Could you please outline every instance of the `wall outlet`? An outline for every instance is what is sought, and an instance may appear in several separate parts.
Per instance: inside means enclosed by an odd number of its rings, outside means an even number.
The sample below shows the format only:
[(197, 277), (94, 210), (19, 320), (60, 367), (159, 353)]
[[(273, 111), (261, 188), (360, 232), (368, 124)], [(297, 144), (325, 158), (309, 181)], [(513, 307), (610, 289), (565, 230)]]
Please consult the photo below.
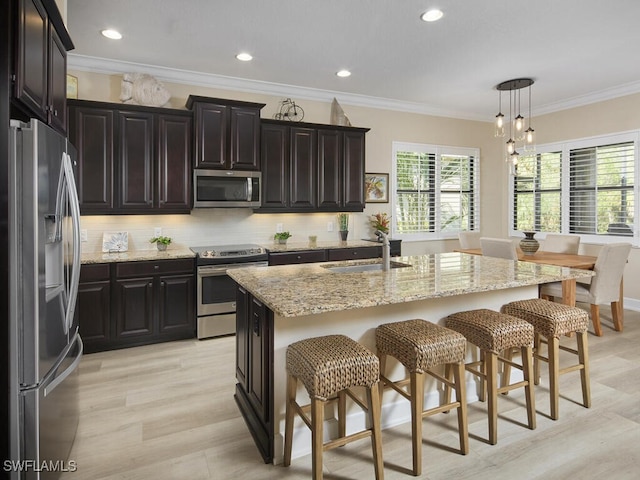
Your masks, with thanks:
[(329, 221), (327, 224), (327, 231), (329, 232), (333, 232), (334, 228), (334, 226), (333, 222)]
[(276, 233), (282, 233), (283, 231), (283, 224), (281, 223), (277, 223), (276, 226)]
[(160, 227), (155, 227), (154, 230), (154, 237), (157, 237), (162, 236), (162, 228)]
[(82, 229), (81, 228), (80, 237), (81, 242), (87, 242), (88, 240), (87, 231), (86, 229)]

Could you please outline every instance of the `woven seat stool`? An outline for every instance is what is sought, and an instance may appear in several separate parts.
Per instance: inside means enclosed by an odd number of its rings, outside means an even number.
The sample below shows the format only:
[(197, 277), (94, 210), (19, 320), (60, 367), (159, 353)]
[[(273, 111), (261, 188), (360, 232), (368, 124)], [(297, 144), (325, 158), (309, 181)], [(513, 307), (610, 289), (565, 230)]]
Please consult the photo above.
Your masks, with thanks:
[[(469, 362), (465, 366), (466, 370), (477, 376), (481, 379), (480, 399), (484, 401), (484, 393), (488, 395), (489, 444), (497, 444), (497, 394), (507, 392), (516, 388), (524, 387), (528, 422), (528, 426), (531, 430), (536, 428), (535, 409), (535, 401), (533, 389), (533, 366), (532, 351), (534, 336), (534, 330), (532, 325), (522, 319), (487, 309), (478, 309), (469, 311), (459, 312), (446, 317), (445, 322), (446, 327), (458, 332), (465, 336), (468, 342), (478, 347), (480, 351), (480, 361)], [(498, 388), (498, 361), (523, 371), (523, 380), (512, 384), (508, 381), (502, 386)], [(519, 348), (521, 352), (522, 364), (517, 364), (500, 355), (505, 351), (510, 351), (515, 348)]]
[[(420, 319), (415, 319), (379, 325), (376, 329), (376, 348), (380, 360), (382, 391), (386, 387), (392, 388), (411, 402), (413, 474), (419, 477), (422, 466), (422, 418), (457, 408), (458, 414), (458, 425), (461, 453), (468, 454), (467, 412), (464, 373), (464, 363), (466, 352), (466, 340), (463, 335), (433, 323)], [(424, 410), (424, 385), (426, 373), (456, 391), (456, 402), (450, 402), (449, 398), (436, 407)], [(384, 375), (387, 355), (396, 358), (408, 371), (410, 377), (397, 381), (391, 381)], [(441, 365), (453, 369), (454, 382), (438, 374), (431, 369)]]
[[(539, 360), (548, 362), (550, 399), (550, 416), (554, 420), (559, 419), (559, 376), (573, 371), (580, 370), (583, 401), (584, 407), (589, 408), (591, 404), (588, 359), (587, 329), (589, 322), (589, 316), (587, 312), (579, 308), (553, 302), (538, 298), (510, 302), (501, 308), (501, 312), (520, 318), (532, 324), (534, 328), (534, 378), (537, 385), (540, 380)], [(559, 355), (560, 349), (578, 356), (578, 363), (561, 369)], [(559, 344), (560, 336), (576, 333), (577, 350)], [(547, 346), (547, 357), (543, 356), (540, 347), (545, 342)]]
[[(323, 451), (332, 449), (363, 438), (371, 437), (376, 480), (382, 480), (384, 475), (381, 444), (379, 378), (379, 358), (361, 344), (343, 335), (330, 335), (302, 340), (289, 345), (286, 352), (287, 383), (284, 458), (284, 466), (290, 466), (291, 458), (294, 415), (297, 413), (311, 430), (312, 442), (312, 479), (323, 479)], [(368, 413), (369, 428), (346, 436), (346, 396), (351, 398)], [(338, 402), (338, 422), (339, 438), (323, 443), (324, 406), (330, 401)], [(302, 406), (297, 403), (296, 398), (298, 380), (303, 384), (310, 398), (310, 404)], [(366, 405), (350, 390), (354, 387), (364, 387), (366, 391)]]

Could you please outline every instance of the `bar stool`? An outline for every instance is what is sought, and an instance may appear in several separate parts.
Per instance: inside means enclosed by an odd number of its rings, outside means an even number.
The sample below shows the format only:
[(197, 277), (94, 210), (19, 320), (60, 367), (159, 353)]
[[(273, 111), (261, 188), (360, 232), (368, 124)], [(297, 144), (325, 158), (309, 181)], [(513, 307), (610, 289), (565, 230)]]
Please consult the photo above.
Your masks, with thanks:
[[(343, 335), (331, 335), (301, 340), (288, 346), (286, 356), (287, 380), (284, 461), (285, 467), (290, 465), (291, 457), (294, 415), (297, 413), (311, 430), (312, 436), (312, 479), (323, 479), (322, 463), (323, 452), (369, 436), (371, 437), (376, 480), (382, 480), (384, 476), (381, 443), (380, 419), (379, 364), (378, 357), (361, 344)], [(346, 436), (346, 398), (347, 394), (368, 413), (370, 428)], [(324, 406), (335, 399), (338, 403), (338, 422), (339, 438), (323, 443)], [(302, 382), (310, 398), (310, 404), (301, 406), (296, 401), (297, 384), (298, 380)], [(349, 390), (357, 386), (365, 387), (367, 400), (366, 405)]]
[[(421, 475), (422, 460), (421, 455), (422, 433), (422, 418), (457, 408), (461, 454), (467, 454), (469, 449), (468, 442), (467, 413), (464, 371), (464, 362), (466, 351), (466, 339), (461, 334), (422, 319), (414, 319), (381, 325), (376, 328), (376, 346), (380, 360), (382, 388), (381, 397), (385, 386), (392, 388), (411, 402), (413, 475), (417, 476)], [(456, 391), (456, 402), (449, 402), (450, 396), (440, 406), (424, 410), (424, 382), (427, 373)], [(384, 375), (387, 354), (395, 358), (409, 371), (409, 378), (393, 382)], [(454, 382), (436, 373), (432, 369), (440, 364), (453, 369)], [(403, 389), (409, 384), (408, 391)]]
[[(536, 298), (508, 303), (501, 308), (501, 312), (523, 319), (534, 326), (534, 372), (535, 384), (539, 384), (540, 379), (539, 360), (548, 362), (549, 376), (550, 402), (551, 418), (556, 421), (559, 416), (559, 376), (580, 369), (583, 400), (584, 407), (589, 408), (591, 404), (588, 359), (587, 330), (589, 322), (589, 316), (587, 312), (579, 308), (557, 303), (542, 299)], [(578, 357), (578, 364), (559, 369), (559, 350), (570, 352)], [(572, 334), (576, 334), (577, 350), (559, 344), (559, 336)], [(547, 343), (547, 357), (542, 355), (540, 349), (542, 343)]]
[[(535, 414), (535, 401), (533, 389), (533, 372), (532, 349), (534, 334), (534, 329), (529, 323), (521, 319), (486, 309), (479, 309), (452, 314), (445, 319), (445, 326), (466, 336), (467, 341), (478, 347), (480, 351), (480, 361), (470, 362), (465, 365), (467, 370), (481, 379), (481, 390), (480, 399), (484, 400), (484, 392), (488, 393), (489, 444), (497, 444), (497, 394), (507, 392), (516, 388), (524, 387), (529, 429), (535, 429), (536, 425)], [(523, 371), (523, 381), (512, 384), (507, 380), (503, 386), (498, 387), (498, 375), (497, 371), (498, 361)], [(522, 359), (522, 365), (517, 364), (499, 354), (520, 347)]]

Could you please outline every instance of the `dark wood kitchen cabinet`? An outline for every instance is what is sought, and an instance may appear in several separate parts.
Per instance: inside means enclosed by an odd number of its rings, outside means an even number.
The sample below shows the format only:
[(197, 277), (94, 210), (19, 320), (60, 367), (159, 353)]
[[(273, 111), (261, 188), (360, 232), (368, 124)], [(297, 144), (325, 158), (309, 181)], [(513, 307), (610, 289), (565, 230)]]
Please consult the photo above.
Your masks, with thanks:
[(297, 264), (321, 262), (327, 261), (327, 249), (318, 249), (312, 250), (286, 252), (269, 252), (268, 259), (269, 266), (276, 265), (282, 265)]
[(260, 111), (266, 104), (237, 101), (191, 95), (187, 99), (186, 108), (194, 110), (195, 138), (195, 168), (260, 171)]
[(248, 423), (265, 462), (270, 462), (273, 457), (273, 446), (271, 440), (273, 436), (273, 415), (271, 401), (273, 397), (273, 385), (271, 380), (273, 368), (273, 313), (261, 302), (244, 289), (238, 286), (237, 290), (236, 331), (236, 376), (238, 381), (234, 396), (242, 414)]
[(82, 214), (141, 214), (190, 213), (192, 181), (191, 159), (192, 145), (192, 114), (188, 111), (114, 104), (74, 100), (69, 100), (69, 139), (78, 149), (78, 190)]
[(27, 119), (34, 116), (64, 134), (67, 126), (66, 111), (66, 83), (67, 51), (75, 48), (66, 29), (54, 0), (17, 0), (17, 22), (13, 80), (14, 84), (14, 101), (12, 107), (23, 115), (12, 115), (12, 117)]
[(262, 119), (261, 150), (262, 172), (262, 207), (256, 211), (261, 213), (278, 212), (319, 212), (364, 211), (365, 134), (369, 129), (288, 122)]
[(195, 337), (195, 267), (193, 259), (147, 261), (89, 265), (82, 265), (78, 305), (80, 320), (80, 331), (84, 341), (87, 353), (172, 340)]

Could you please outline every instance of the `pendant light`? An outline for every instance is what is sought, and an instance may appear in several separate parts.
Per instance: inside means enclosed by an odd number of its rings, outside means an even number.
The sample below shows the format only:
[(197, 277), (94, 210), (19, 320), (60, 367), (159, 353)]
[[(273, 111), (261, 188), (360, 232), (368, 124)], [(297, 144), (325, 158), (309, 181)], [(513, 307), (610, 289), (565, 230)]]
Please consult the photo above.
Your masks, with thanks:
[[(509, 139), (506, 143), (506, 159), (510, 164), (512, 173), (516, 171), (519, 156), (518, 149), (521, 145), (521, 150), (529, 152), (535, 150), (534, 131), (531, 127), (531, 86), (535, 81), (530, 78), (519, 78), (500, 83), (495, 87), (499, 92), (499, 112), (496, 116), (495, 131), (495, 136), (500, 137), (504, 136), (504, 122), (509, 121)], [(521, 113), (521, 89), (529, 88), (529, 118), (527, 122)], [(509, 91), (509, 116), (507, 120), (501, 111), (502, 91)], [(528, 123), (528, 128), (525, 130), (525, 123)], [(518, 141), (523, 143), (519, 146)]]

